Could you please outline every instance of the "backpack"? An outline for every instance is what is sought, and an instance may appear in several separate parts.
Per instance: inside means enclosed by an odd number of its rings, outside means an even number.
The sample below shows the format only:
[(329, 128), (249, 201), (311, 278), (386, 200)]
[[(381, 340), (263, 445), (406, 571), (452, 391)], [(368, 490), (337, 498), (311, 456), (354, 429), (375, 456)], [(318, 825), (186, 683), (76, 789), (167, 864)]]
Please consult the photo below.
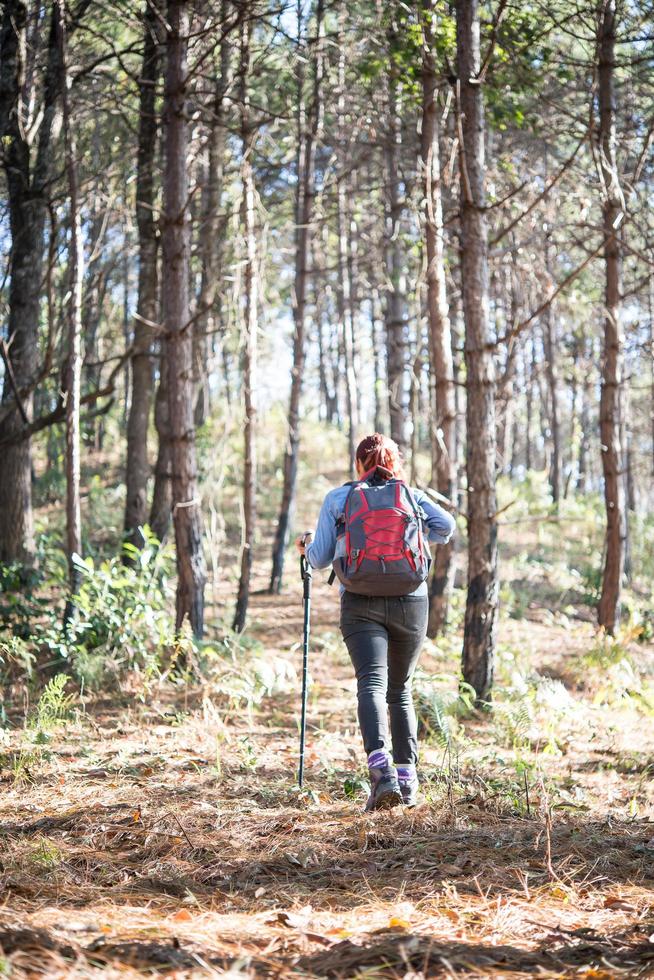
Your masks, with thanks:
[(344, 509), (337, 522), (337, 545), (332, 574), (338, 578), (348, 592), (372, 596), (401, 596), (413, 593), (428, 576), (430, 561), (429, 547), (423, 533), (422, 514), (410, 488), (404, 481), (393, 478), (386, 480), (380, 478), (374, 469), (361, 480), (351, 482)]

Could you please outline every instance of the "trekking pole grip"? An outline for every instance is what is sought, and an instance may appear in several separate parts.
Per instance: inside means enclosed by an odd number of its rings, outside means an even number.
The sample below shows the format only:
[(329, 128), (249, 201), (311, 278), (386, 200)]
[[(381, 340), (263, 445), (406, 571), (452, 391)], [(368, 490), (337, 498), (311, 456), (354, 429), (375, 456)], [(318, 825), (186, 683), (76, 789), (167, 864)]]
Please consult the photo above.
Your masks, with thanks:
[(300, 564), (301, 576), (304, 586), (304, 596), (305, 600), (309, 596), (310, 592), (313, 569), (303, 554), (300, 558)]

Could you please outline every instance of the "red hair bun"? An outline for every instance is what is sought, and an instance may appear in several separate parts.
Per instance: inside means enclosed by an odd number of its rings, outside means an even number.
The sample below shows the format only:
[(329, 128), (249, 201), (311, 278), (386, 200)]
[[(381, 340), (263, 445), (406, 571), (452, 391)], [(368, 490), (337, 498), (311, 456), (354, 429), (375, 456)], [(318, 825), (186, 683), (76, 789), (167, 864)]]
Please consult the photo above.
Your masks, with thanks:
[[(360, 463), (365, 473), (377, 467), (388, 472), (387, 479), (394, 478), (405, 479), (402, 461), (398, 445), (390, 438), (380, 433), (375, 433), (365, 437), (359, 444), (356, 451), (356, 458)], [(386, 476), (382, 472), (380, 476)]]

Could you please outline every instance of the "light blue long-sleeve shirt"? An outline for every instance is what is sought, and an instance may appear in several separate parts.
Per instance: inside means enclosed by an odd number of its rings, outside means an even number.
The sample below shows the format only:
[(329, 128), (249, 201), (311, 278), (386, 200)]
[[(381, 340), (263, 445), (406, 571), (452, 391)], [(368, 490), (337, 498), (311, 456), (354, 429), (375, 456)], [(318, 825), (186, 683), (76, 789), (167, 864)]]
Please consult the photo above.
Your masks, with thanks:
[[(313, 539), (306, 549), (306, 558), (311, 566), (318, 569), (326, 568), (332, 563), (337, 553), (337, 521), (343, 513), (351, 485), (343, 485), (328, 492), (323, 502)], [(446, 544), (454, 533), (456, 526), (454, 518), (440, 506), (436, 504), (422, 491), (411, 487), (415, 502), (421, 510), (424, 522), (428, 530), (428, 541), (437, 544)], [(427, 583), (423, 582), (412, 595), (427, 594)]]

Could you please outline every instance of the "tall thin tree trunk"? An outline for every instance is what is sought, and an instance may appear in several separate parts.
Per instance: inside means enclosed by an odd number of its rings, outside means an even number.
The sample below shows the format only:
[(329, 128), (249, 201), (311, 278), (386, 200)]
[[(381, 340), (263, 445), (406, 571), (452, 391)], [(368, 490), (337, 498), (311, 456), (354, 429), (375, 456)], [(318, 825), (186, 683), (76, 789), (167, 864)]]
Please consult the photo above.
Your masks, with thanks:
[[(26, 119), (22, 91), (24, 81), (28, 8), (24, 0), (7, 0), (4, 4), (0, 40), (0, 136), (3, 140), (3, 162), (6, 175), (11, 247), (9, 258), (9, 285), (7, 331), (11, 372), (5, 370), (2, 397), (3, 406), (12, 401), (13, 406), (0, 421), (0, 440), (10, 442), (3, 449), (0, 470), (0, 561), (33, 564), (35, 554), (31, 485), (32, 461), (30, 438), (18, 437), (33, 414), (33, 390), (38, 366), (39, 328), (43, 271), (44, 232), (54, 159), (51, 142), (61, 78), (56, 29), (56, 13), (53, 9), (47, 44), (47, 60), (41, 107), (34, 110), (41, 113), (36, 150), (29, 140), (30, 119)], [(14, 383), (20, 394), (20, 405), (14, 394)]]
[[(553, 505), (558, 510), (561, 493), (561, 445), (558, 374), (556, 361), (558, 346), (555, 333), (554, 312), (553, 306), (550, 302), (545, 311), (543, 321), (543, 344), (545, 355), (546, 374), (549, 390), (551, 451), (549, 473), (548, 473)], [(550, 245), (548, 241), (545, 248), (545, 265), (550, 289), (553, 283), (551, 268)]]
[[(390, 430), (391, 437), (403, 450), (406, 446), (405, 363), (405, 335), (403, 281), (403, 258), (400, 228), (403, 206), (400, 190), (399, 163), (399, 150), (401, 143), (399, 89), (396, 65), (392, 63), (388, 72), (388, 101), (387, 112), (388, 130), (385, 141), (386, 199), (386, 238), (385, 243), (387, 288), (385, 309)], [(394, 30), (388, 33), (391, 48), (395, 43)]]
[(601, 594), (598, 606), (598, 622), (609, 634), (613, 634), (619, 623), (621, 586), (624, 563), (624, 548), (626, 533), (623, 472), (623, 455), (620, 439), (622, 364), (621, 294), (619, 226), (624, 206), (620, 187), (616, 156), (615, 83), (616, 0), (604, 0), (599, 29), (599, 154), (604, 198), (603, 209), (604, 255), (606, 274), (603, 363), (600, 405), (600, 438), (606, 512), (606, 545)]
[[(436, 102), (437, 80), (432, 22), (433, 0), (423, 0), (422, 105), (421, 161), (424, 183), (424, 230), (427, 264), (427, 305), (431, 375), (430, 439), (432, 458), (432, 480), (439, 492), (455, 502), (457, 491), (456, 447), (456, 410), (451, 331), (446, 288), (444, 260), (444, 239), (438, 117), (438, 107)], [(453, 543), (437, 547), (430, 584), (428, 636), (435, 637), (446, 625), (449, 599), (453, 585), (454, 566)]]
[(156, 190), (155, 172), (158, 126), (156, 111), (156, 87), (160, 71), (160, 42), (159, 37), (162, 0), (147, 0), (144, 11), (144, 50), (140, 81), (139, 127), (136, 194), (136, 213), (139, 243), (139, 263), (137, 308), (134, 326), (134, 348), (131, 377), (131, 399), (127, 427), (126, 493), (124, 525), (127, 540), (139, 548), (143, 542), (141, 529), (147, 519), (147, 487), (150, 471), (148, 456), (148, 431), (153, 389), (153, 368), (152, 349), (155, 325), (158, 319), (158, 285), (157, 262), (158, 245), (157, 220), (155, 212)]
[(74, 613), (75, 599), (80, 583), (80, 571), (75, 559), (82, 551), (80, 491), (80, 409), (82, 361), (81, 350), (82, 320), (82, 294), (84, 275), (84, 262), (79, 197), (75, 134), (71, 124), (71, 113), (67, 64), (67, 41), (65, 0), (56, 0), (57, 29), (61, 75), (65, 164), (68, 186), (70, 225), (69, 268), (70, 279), (68, 307), (66, 379), (65, 433), (66, 507), (66, 532), (70, 593), (63, 622), (68, 623)]
[(383, 346), (378, 325), (383, 323), (382, 307), (378, 289), (375, 285), (372, 290), (370, 324), (373, 355), (374, 385), (374, 426), (376, 432), (382, 432), (384, 425), (383, 402), (382, 395), (385, 385), (383, 371), (382, 356)]
[(651, 445), (650, 461), (651, 463), (651, 475), (654, 476), (654, 275), (650, 274), (648, 286), (649, 333), (650, 371), (650, 423)]
[(523, 352), (523, 369), (525, 382), (526, 396), (526, 420), (525, 443), (525, 467), (528, 473), (532, 468), (532, 443), (531, 439), (533, 411), (534, 381), (532, 368), (533, 364), (533, 358), (529, 361), (526, 346)]
[(488, 699), (492, 689), (498, 595), (495, 475), (495, 370), (490, 347), (488, 281), (488, 249), (484, 183), (484, 117), (483, 88), (478, 79), (480, 68), (480, 32), (477, 0), (457, 0), (456, 13), (460, 126), (461, 246), (462, 295), (466, 335), (465, 346), (467, 405), (466, 409), (467, 435), (466, 456), (468, 519), (468, 582), (463, 649), (463, 677), (474, 689), (480, 702)]
[(196, 389), (195, 421), (197, 426), (203, 425), (209, 410), (208, 364), (209, 360), (209, 338), (214, 336), (216, 329), (216, 306), (222, 300), (219, 288), (226, 220), (220, 213), (222, 204), (227, 133), (225, 102), (229, 87), (232, 38), (226, 27), (229, 10), (228, 0), (221, 0), (221, 21), (224, 33), (220, 48), (220, 73), (216, 83), (208, 138), (206, 178), (203, 194), (201, 227), (199, 237), (199, 246), (202, 264), (200, 295), (198, 301), (198, 312), (194, 326), (194, 377)]
[(348, 321), (349, 339), (353, 380), (354, 414), (358, 424), (363, 420), (363, 392), (361, 383), (356, 383), (356, 379), (361, 379), (362, 368), (357, 330), (358, 289), (357, 242), (358, 230), (352, 212), (352, 200), (355, 194), (356, 174), (349, 173), (343, 183), (344, 196), (343, 201), (345, 227), (345, 242), (347, 262), (347, 274), (349, 286)]
[[(347, 258), (346, 199), (346, 190), (344, 180), (340, 178), (337, 185), (337, 258), (338, 280), (336, 284), (336, 297), (340, 350), (340, 359), (343, 365), (342, 375), (345, 391), (347, 422), (349, 469), (353, 471), (355, 451), (355, 428), (358, 423), (355, 395), (356, 381), (354, 374), (352, 343), (352, 335), (349, 320), (349, 314), (351, 302), (351, 288)], [(338, 135), (341, 163), (343, 170), (346, 165), (345, 152), (346, 130), (345, 107), (345, 48), (344, 44), (345, 10), (341, 5), (339, 19), (338, 95), (337, 100)]]
[(205, 567), (202, 545), (201, 507), (198, 489), (193, 404), (192, 337), (189, 304), (189, 279), (190, 239), (188, 223), (188, 133), (186, 95), (188, 81), (187, 56), (190, 5), (188, 0), (167, 0), (167, 59), (164, 98), (165, 146), (162, 246), (165, 275), (163, 279), (163, 317), (166, 334), (165, 353), (168, 366), (168, 400), (172, 477), (172, 497), (177, 565), (176, 626), (179, 630), (187, 615), (195, 636), (203, 635)]
[[(323, 2), (316, 0), (316, 38), (313, 61), (314, 71), (312, 102), (308, 112), (305, 105), (303, 60), (298, 61), (297, 137), (298, 141), (295, 213), (295, 294), (293, 307), (294, 321), (293, 361), (288, 419), (288, 439), (284, 459), (282, 496), (273, 546), (270, 593), (281, 592), (285, 553), (294, 512), (300, 439), (300, 408), (306, 352), (305, 322), (307, 285), (315, 191), (315, 149), (321, 123), (322, 44)], [(298, 14), (298, 33), (301, 34), (301, 10)]]
[(171, 461), (168, 391), (168, 365), (162, 340), (159, 346), (159, 381), (156, 392), (154, 408), (155, 427), (158, 435), (158, 447), (149, 522), (151, 528), (159, 541), (163, 541), (169, 530), (172, 506)]
[(255, 400), (258, 360), (257, 330), (258, 326), (258, 281), (255, 212), (255, 191), (252, 158), (256, 131), (251, 122), (248, 90), (251, 54), (250, 44), (251, 24), (246, 18), (241, 26), (240, 49), (240, 119), (242, 154), (241, 172), (242, 188), (241, 212), (245, 253), (244, 288), (243, 358), (244, 440), (243, 505), (243, 530), (240, 574), (233, 627), (236, 632), (242, 632), (245, 627), (249, 599), (256, 516), (256, 409)]
[[(338, 376), (334, 369), (332, 357), (332, 336), (329, 299), (331, 295), (327, 283), (315, 274), (312, 278), (313, 288), (313, 302), (316, 322), (319, 359), (319, 380), (321, 395), (321, 400), (324, 407), (324, 419), (330, 424), (335, 424), (337, 416), (337, 384)], [(312, 264), (314, 269), (320, 268), (323, 255), (318, 236), (314, 235), (312, 239)], [(326, 325), (330, 326), (326, 332)]]
[[(95, 390), (99, 387), (100, 367), (99, 332), (102, 314), (102, 308), (108, 276), (102, 261), (102, 249), (100, 238), (103, 232), (103, 217), (98, 198), (96, 194), (91, 206), (93, 216), (90, 222), (89, 236), (92, 253), (85, 270), (82, 314), (84, 359), (82, 367), (83, 383), (86, 390)], [(85, 445), (97, 449), (98, 445), (98, 429), (101, 424), (101, 418), (91, 417), (83, 427), (81, 435)], [(94, 147), (94, 161), (98, 159), (97, 147)], [(93, 139), (97, 143), (97, 130), (94, 130)]]
[(585, 494), (589, 492), (590, 488), (589, 457), (591, 420), (589, 402), (589, 392), (590, 386), (584, 378), (581, 385), (580, 394), (581, 401), (580, 416), (580, 437), (578, 459), (578, 474), (576, 488), (580, 493)]
[(628, 385), (624, 385), (621, 394), (620, 442), (623, 454), (623, 490), (625, 505), (624, 572), (625, 581), (631, 585), (633, 574), (633, 567), (629, 515), (637, 511), (635, 484), (632, 465), (633, 459), (630, 426), (630, 410), (631, 410)]

